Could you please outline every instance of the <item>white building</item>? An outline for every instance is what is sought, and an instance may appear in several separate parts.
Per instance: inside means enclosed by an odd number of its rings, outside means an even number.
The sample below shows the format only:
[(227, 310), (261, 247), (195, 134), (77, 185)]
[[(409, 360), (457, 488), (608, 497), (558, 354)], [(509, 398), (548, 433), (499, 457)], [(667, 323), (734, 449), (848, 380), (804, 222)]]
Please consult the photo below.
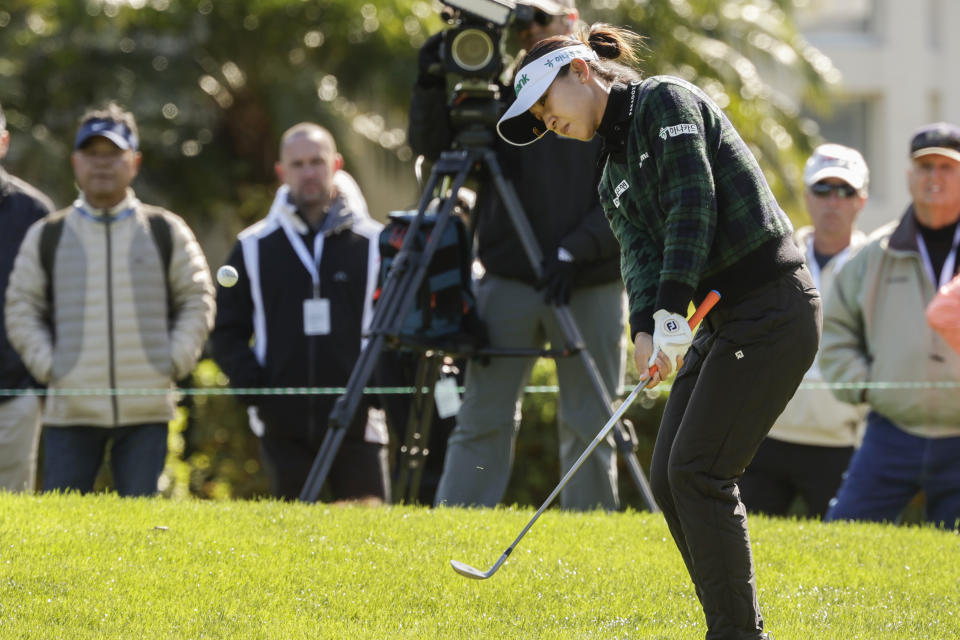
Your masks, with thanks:
[(810, 42), (830, 58), (843, 75), (833, 112), (827, 116), (814, 115), (825, 139), (857, 148), (863, 152), (871, 171), (870, 197), (860, 219), (860, 227), (867, 232), (901, 215), (909, 201), (905, 175), (909, 162), (909, 142), (914, 130), (921, 125), (942, 120), (960, 124), (960, 37), (960, 0), (806, 0), (807, 6), (797, 13), (798, 25)]

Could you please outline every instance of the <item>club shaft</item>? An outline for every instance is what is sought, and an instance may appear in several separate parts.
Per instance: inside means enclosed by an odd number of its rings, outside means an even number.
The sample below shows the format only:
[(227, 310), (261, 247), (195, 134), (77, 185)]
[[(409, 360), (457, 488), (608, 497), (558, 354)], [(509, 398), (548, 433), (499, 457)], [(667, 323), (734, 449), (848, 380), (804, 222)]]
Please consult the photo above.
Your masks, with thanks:
[[(503, 553), (492, 567), (485, 573), (467, 565), (463, 565), (468, 571), (465, 575), (476, 578), (489, 578), (503, 563), (545, 510), (549, 507), (570, 479), (594, 450), (607, 436), (656, 373), (658, 368), (655, 364), (647, 372), (613, 414), (591, 443), (587, 447), (578, 459), (564, 475), (558, 484), (517, 537)], [(704, 316), (717, 304), (721, 297), (719, 293), (711, 290), (688, 321), (690, 329), (695, 329)]]
[(570, 479), (578, 470), (595, 449), (607, 436), (649, 381), (652, 374), (648, 373), (636, 386), (580, 456), (561, 479), (559, 483), (510, 546), (505, 551), (501, 560), (508, 556), (537, 520), (544, 511), (548, 508)]

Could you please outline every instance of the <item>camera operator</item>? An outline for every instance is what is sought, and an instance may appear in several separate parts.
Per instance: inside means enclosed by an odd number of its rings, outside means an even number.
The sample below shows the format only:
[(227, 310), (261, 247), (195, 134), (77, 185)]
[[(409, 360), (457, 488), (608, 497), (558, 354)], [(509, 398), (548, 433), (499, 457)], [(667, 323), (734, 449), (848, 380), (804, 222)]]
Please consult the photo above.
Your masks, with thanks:
[[(538, 281), (494, 185), (481, 177), (475, 218), (477, 254), (486, 271), (477, 285), (478, 310), (487, 326), (492, 347), (539, 349), (549, 343), (558, 348), (566, 344), (551, 305), (568, 305), (607, 388), (615, 391), (622, 377), (623, 293), (619, 268), (619, 248), (602, 211), (597, 193), (599, 139), (587, 143), (562, 139), (548, 132), (540, 144), (519, 148), (504, 143), (495, 135), (491, 141), (505, 175), (513, 182), (543, 255), (543, 277)], [(483, 364), (476, 360), (468, 362), (463, 402), (449, 443), (435, 504), (494, 506), (503, 498), (510, 475), (523, 392), (536, 358), (501, 357)], [(430, 37), (419, 52), (419, 72), (411, 104), (409, 139), (414, 151), (433, 161), (454, 143), (442, 58), (443, 33)], [(595, 392), (580, 359), (559, 357), (556, 362), (560, 388), (557, 412), (562, 473), (570, 468), (610, 415)], [(564, 490), (560, 503), (568, 509), (619, 508), (616, 457), (611, 440), (599, 446)], [(571, 0), (521, 0), (533, 8), (531, 19), (512, 26), (517, 43), (525, 50), (547, 36), (572, 33), (579, 15)], [(507, 85), (500, 92), (502, 100), (513, 100), (514, 91)]]

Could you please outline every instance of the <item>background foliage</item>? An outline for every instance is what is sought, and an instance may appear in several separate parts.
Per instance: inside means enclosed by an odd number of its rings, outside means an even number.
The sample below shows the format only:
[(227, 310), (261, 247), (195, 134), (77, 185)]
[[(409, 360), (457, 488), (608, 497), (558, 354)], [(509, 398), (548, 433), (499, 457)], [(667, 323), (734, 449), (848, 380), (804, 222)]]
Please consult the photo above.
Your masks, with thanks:
[[(417, 195), (405, 130), (409, 91), (416, 74), (416, 50), (428, 35), (443, 27), (438, 3), (421, 0), (230, 0), (6, 0), (0, 8), (0, 96), (14, 140), (4, 166), (44, 190), (62, 207), (76, 195), (68, 161), (77, 120), (86, 108), (114, 98), (135, 112), (140, 127), (144, 164), (135, 186), (141, 199), (173, 209), (190, 221), (214, 267), (224, 258), (239, 230), (264, 214), (276, 185), (273, 168), (279, 134), (297, 121), (313, 120), (332, 130), (375, 215), (382, 220), (390, 209), (409, 207)], [(783, 207), (796, 218), (803, 216), (799, 204), (800, 166), (817, 140), (815, 123), (798, 117), (801, 104), (814, 110), (825, 107), (837, 73), (830, 61), (807, 43), (790, 22), (795, 0), (580, 0), (583, 19), (629, 26), (647, 38), (644, 72), (677, 74), (700, 85), (722, 106), (754, 150)], [(245, 412), (228, 397), (192, 397), (186, 419), (176, 424), (171, 448), (189, 467), (171, 466), (167, 493), (215, 497), (256, 495), (264, 490), (253, 439), (245, 425)], [(517, 472), (508, 499), (530, 504), (542, 500), (556, 479), (552, 395), (528, 396), (518, 455), (545, 461)], [(640, 459), (646, 462), (659, 416), (658, 405), (651, 410), (632, 410), (642, 437)], [(211, 362), (199, 367), (193, 382), (202, 388), (227, 384)], [(552, 382), (548, 366), (538, 368), (539, 384)]]

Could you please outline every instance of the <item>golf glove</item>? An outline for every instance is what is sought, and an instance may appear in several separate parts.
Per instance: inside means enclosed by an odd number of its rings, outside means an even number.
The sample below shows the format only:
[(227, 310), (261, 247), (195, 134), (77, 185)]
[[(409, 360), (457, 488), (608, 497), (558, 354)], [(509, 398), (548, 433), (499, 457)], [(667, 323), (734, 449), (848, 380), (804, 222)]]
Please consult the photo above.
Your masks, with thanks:
[(692, 343), (693, 337), (692, 332), (686, 318), (678, 314), (669, 312), (664, 309), (660, 309), (654, 313), (653, 317), (655, 325), (653, 336), (653, 351), (647, 367), (652, 367), (656, 362), (657, 352), (662, 351), (669, 358), (671, 363), (675, 364), (678, 357), (682, 358)]

